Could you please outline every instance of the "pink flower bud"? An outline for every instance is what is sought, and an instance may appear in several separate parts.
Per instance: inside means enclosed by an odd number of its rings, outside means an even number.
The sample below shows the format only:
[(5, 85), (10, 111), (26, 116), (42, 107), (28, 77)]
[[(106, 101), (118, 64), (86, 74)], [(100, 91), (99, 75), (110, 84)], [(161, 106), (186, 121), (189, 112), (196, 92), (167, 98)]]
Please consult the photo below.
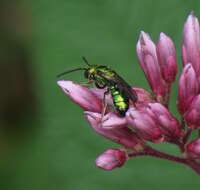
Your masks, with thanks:
[(126, 118), (124, 117), (120, 117), (115, 113), (111, 112), (107, 114), (103, 117), (102, 122), (102, 128), (107, 129), (114, 129), (114, 128), (118, 129), (126, 126), (127, 124)]
[(162, 76), (165, 81), (170, 84), (170, 83), (174, 82), (176, 77), (177, 71), (176, 57), (176, 53), (173, 41), (167, 36), (163, 33), (161, 33), (160, 36), (157, 46), (157, 50), (158, 58), (161, 70)]
[(89, 112), (85, 112), (85, 116), (88, 121), (93, 129), (99, 134), (105, 137), (106, 138), (111, 140), (126, 147), (127, 148), (133, 149), (135, 150), (142, 149), (141, 140), (138, 139), (136, 133), (126, 127), (120, 128), (116, 128), (116, 127), (112, 129), (105, 129), (102, 127), (101, 118), (101, 114), (99, 113)]
[(136, 130), (136, 131), (140, 137), (146, 140), (151, 141), (155, 143), (158, 143), (164, 140), (163, 139), (162, 133), (157, 124), (151, 116), (146, 113), (147, 112), (137, 110), (133, 108), (132, 108), (126, 113), (126, 117), (128, 122), (131, 126), (132, 128)]
[(156, 48), (155, 44), (154, 44), (149, 35), (143, 32), (141, 32), (139, 40), (137, 44), (137, 54), (139, 62), (143, 70), (146, 77), (153, 92), (158, 96), (164, 96), (166, 91), (165, 88), (166, 86), (164, 81), (161, 75), (160, 66), (159, 66), (157, 57)]
[(85, 110), (90, 111), (97, 112), (101, 113), (102, 109), (102, 103), (89, 88), (82, 86), (71, 81), (67, 81), (61, 80), (63, 81), (58, 81), (57, 83), (62, 89), (71, 99), (73, 101), (77, 104), (82, 108)]
[(200, 95), (199, 95), (195, 97), (189, 107), (187, 113), (186, 111), (185, 119), (189, 127), (194, 128), (200, 128)]
[(149, 114), (154, 118), (165, 135), (171, 138), (180, 138), (183, 134), (182, 130), (180, 129), (178, 120), (170, 113), (166, 107), (159, 103), (149, 103), (146, 109)]
[(126, 153), (124, 151), (117, 149), (109, 149), (104, 152), (104, 153), (97, 157), (96, 162), (96, 166), (102, 169), (107, 170), (111, 170), (116, 168), (119, 167), (123, 166), (127, 159)]
[(140, 107), (145, 105), (151, 102), (153, 102), (153, 98), (151, 94), (147, 91), (145, 89), (136, 87), (132, 87), (132, 88), (136, 93), (138, 98), (136, 103), (137, 107)]
[(188, 17), (184, 25), (183, 34), (182, 53), (182, 60), (184, 65), (191, 63), (198, 77), (200, 77), (200, 34), (199, 23), (198, 18), (194, 15), (193, 11)]
[(178, 100), (177, 104), (179, 112), (183, 115), (187, 110), (189, 105), (191, 102), (194, 96), (197, 95), (199, 89), (198, 84), (197, 78), (194, 70), (191, 64), (186, 64), (188, 65), (185, 65), (180, 77), (179, 81), (178, 92)]
[(186, 146), (186, 151), (185, 153), (186, 157), (193, 159), (200, 159), (200, 138), (197, 139), (192, 141)]

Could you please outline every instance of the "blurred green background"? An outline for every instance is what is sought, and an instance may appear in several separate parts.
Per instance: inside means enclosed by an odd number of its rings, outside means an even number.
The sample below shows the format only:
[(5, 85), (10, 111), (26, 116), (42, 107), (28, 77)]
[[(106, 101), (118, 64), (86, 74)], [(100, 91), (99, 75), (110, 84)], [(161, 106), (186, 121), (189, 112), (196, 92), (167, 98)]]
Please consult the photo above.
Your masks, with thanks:
[[(29, 2), (25, 11), (30, 12), (31, 38), (28, 47), (32, 57), (31, 66), (34, 77), (34, 92), (36, 96), (37, 113), (36, 120), (31, 117), (22, 124), (30, 134), (20, 143), (18, 138), (11, 136), (8, 157), (4, 160), (5, 164), (1, 164), (0, 181), (0, 189), (5, 190), (75, 190), (117, 190), (124, 189), (129, 190), (138, 189), (142, 190), (149, 189), (160, 190), (177, 189), (198, 189), (200, 185), (200, 177), (188, 168), (179, 164), (152, 158), (136, 158), (128, 161), (124, 167), (110, 172), (106, 172), (96, 168), (94, 163), (96, 156), (108, 148), (117, 146), (94, 133), (83, 117), (83, 111), (73, 103), (69, 99), (56, 84), (56, 75), (63, 71), (81, 66), (83, 63), (80, 56), (85, 55), (92, 64), (103, 64), (111, 66), (131, 84), (148, 89), (148, 85), (138, 63), (136, 55), (136, 45), (141, 29), (149, 33), (154, 41), (157, 41), (160, 31), (164, 32), (174, 40), (177, 51), (177, 58), (179, 65), (179, 75), (181, 67), (180, 53), (183, 24), (191, 10), (195, 10), (195, 15), (200, 16), (200, 2), (196, 0), (120, 0), (38, 0)], [(175, 115), (178, 115), (176, 109), (177, 81), (174, 85), (170, 106)], [(79, 82), (84, 80), (82, 73), (70, 74), (67, 79)], [(176, 153), (176, 149), (172, 146), (162, 146), (165, 150)]]

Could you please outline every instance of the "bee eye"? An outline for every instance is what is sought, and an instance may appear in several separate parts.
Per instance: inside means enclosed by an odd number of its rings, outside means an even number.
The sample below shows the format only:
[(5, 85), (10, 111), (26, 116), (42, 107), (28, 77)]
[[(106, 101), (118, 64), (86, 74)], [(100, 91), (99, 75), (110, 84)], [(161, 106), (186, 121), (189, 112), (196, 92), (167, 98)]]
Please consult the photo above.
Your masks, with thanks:
[(87, 70), (85, 70), (84, 74), (85, 78), (89, 79), (88, 78), (89, 76), (89, 71)]

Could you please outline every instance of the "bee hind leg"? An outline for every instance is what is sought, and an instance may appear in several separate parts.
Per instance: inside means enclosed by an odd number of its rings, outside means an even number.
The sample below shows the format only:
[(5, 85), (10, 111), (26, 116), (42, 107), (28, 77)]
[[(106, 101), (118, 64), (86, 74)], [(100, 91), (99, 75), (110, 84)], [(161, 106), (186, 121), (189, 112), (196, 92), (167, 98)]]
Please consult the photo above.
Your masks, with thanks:
[(109, 93), (109, 90), (108, 89), (104, 92), (103, 103), (102, 116), (101, 114), (102, 118), (101, 116), (102, 120), (104, 116), (106, 111), (107, 105), (106, 99), (106, 95), (110, 94)]

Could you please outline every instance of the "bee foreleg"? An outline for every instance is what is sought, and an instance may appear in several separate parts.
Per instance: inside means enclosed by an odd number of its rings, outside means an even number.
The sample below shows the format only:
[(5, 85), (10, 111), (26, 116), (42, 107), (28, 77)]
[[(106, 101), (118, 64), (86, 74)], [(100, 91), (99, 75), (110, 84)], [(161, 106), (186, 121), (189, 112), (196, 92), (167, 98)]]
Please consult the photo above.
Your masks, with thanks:
[(87, 82), (83, 82), (79, 84), (86, 87), (89, 87), (90, 84), (94, 82), (91, 80)]

